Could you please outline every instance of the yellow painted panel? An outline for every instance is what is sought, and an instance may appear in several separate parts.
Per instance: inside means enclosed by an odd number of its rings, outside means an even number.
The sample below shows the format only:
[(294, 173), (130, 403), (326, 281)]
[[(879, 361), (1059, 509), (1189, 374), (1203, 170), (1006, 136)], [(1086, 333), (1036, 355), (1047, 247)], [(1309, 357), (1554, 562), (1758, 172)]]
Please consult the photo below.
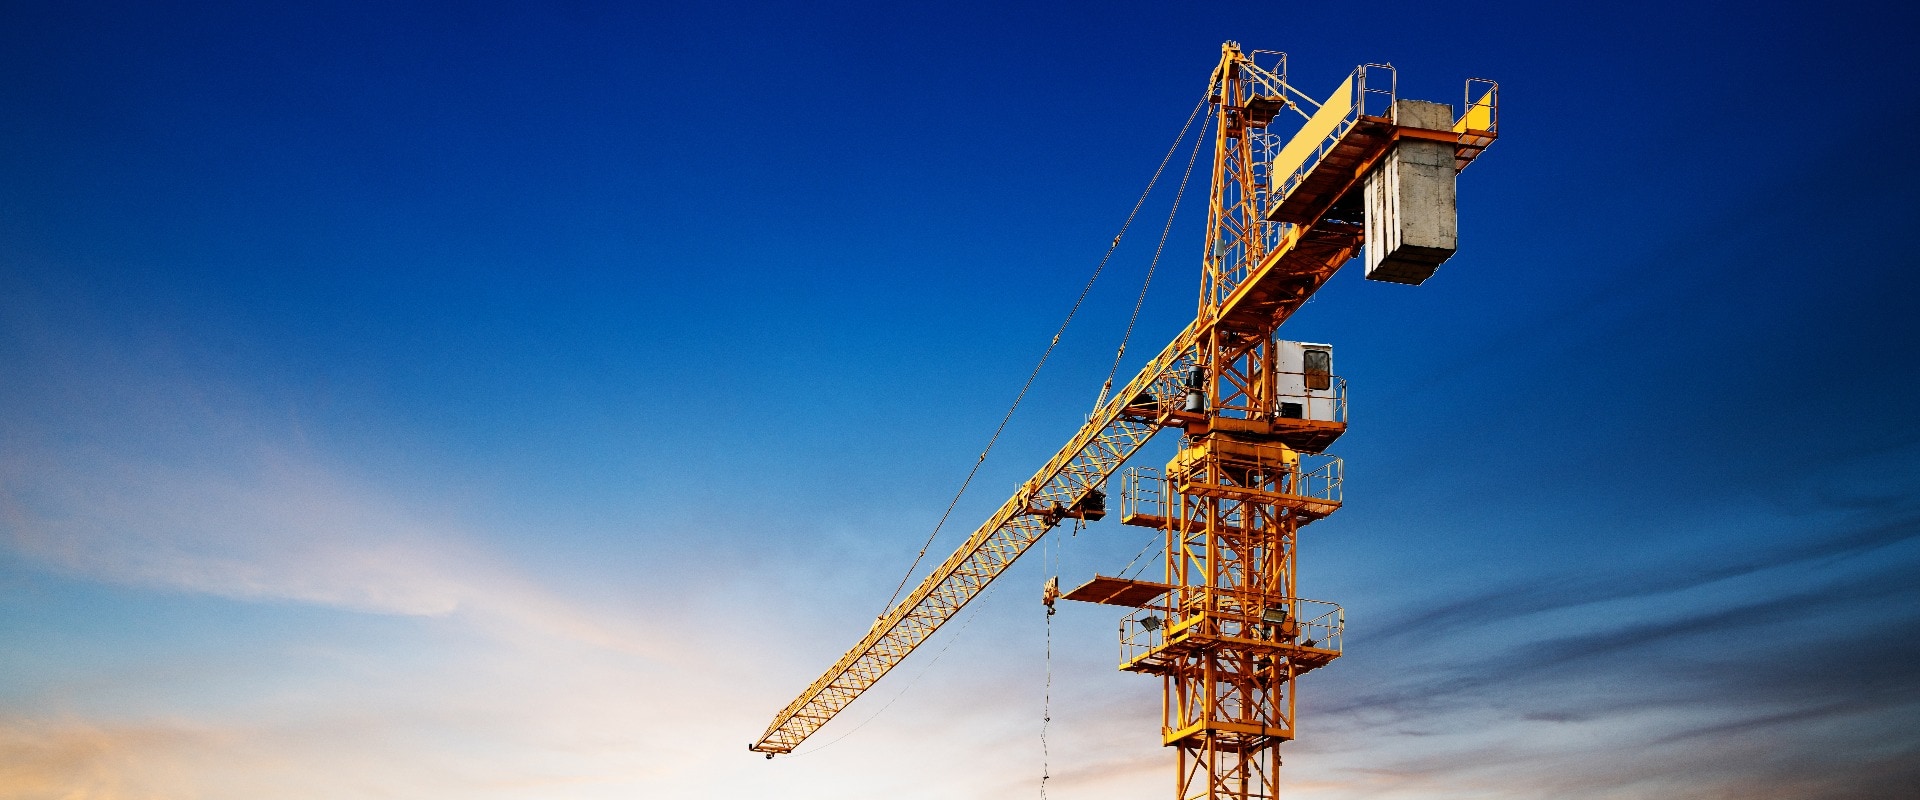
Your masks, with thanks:
[(1464, 132), (1468, 130), (1491, 130), (1493, 122), (1492, 95), (1494, 89), (1490, 88), (1482, 96), (1469, 105), (1458, 122), (1454, 123), (1453, 130), (1457, 132)]
[(1274, 159), (1270, 174), (1277, 188), (1296, 172), (1335, 128), (1347, 117), (1352, 108), (1352, 93), (1353, 77), (1349, 76), (1288, 143)]

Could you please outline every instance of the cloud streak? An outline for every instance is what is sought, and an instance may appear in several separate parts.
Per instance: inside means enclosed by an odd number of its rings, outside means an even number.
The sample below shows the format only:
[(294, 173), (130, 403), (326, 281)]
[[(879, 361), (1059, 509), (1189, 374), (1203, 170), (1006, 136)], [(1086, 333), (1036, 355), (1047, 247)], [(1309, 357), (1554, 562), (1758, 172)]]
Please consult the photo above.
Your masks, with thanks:
[(186, 365), (188, 359), (150, 341), (133, 350), (49, 321), (16, 303), (0, 331), (0, 353), (43, 380), (0, 387), (0, 449), (0, 543), (31, 562), (79, 578), (254, 601), (296, 602), (366, 613), (469, 619), (502, 631), (561, 637), (633, 654), (658, 655), (646, 631), (630, 620), (591, 614), (527, 579), (486, 552), (461, 524), (378, 490), (317, 455), (307, 431), (238, 385)]
[[(1326, 786), (1325, 797), (1543, 796), (1597, 798), (1649, 796), (1854, 798), (1883, 796), (1920, 776), (1920, 608), (1910, 522), (1897, 515), (1892, 521), (1858, 525), (1735, 564), (1674, 564), (1668, 573), (1636, 577), (1628, 565), (1593, 574), (1592, 580), (1529, 605), (1538, 614), (1606, 602), (1605, 611), (1560, 619), (1548, 628), (1528, 627), (1518, 615), (1493, 615), (1495, 623), (1469, 627), (1464, 607), (1435, 623), (1450, 635), (1421, 638), (1403, 632), (1380, 657), (1311, 687), (1304, 715), (1334, 730), (1310, 743), (1310, 774)], [(1540, 585), (1530, 581), (1485, 595), (1523, 597)], [(1421, 665), (1418, 670), (1378, 671), (1387, 663)], [(1634, 591), (1595, 590), (1614, 580)], [(1872, 559), (1846, 558), (1873, 551)]]
[(1834, 530), (1793, 537), (1789, 544), (1756, 550), (1741, 550), (1707, 563), (1666, 564), (1602, 572), (1590, 570), (1542, 577), (1495, 588), (1455, 600), (1433, 603), (1418, 613), (1387, 622), (1369, 633), (1375, 641), (1395, 639), (1469, 622), (1481, 624), (1613, 601), (1672, 594), (1773, 570), (1857, 556), (1920, 538), (1920, 517), (1904, 498), (1890, 498), (1871, 504), (1869, 518)]

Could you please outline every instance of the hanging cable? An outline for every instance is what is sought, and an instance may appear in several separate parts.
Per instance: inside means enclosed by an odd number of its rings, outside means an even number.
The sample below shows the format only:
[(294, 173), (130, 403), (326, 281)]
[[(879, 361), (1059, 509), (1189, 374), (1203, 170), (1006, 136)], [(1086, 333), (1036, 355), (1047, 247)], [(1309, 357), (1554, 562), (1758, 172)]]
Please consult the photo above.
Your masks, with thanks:
[(1099, 262), (1010, 406), (954, 496), (922, 546), (905, 574), (876, 619), (881, 620), (891, 610), (935, 539), (987, 457), (1030, 388), (1115, 251), (1182, 141), (1193, 120), (1209, 100), (1204, 97), (1196, 105), (1183, 125), (1179, 136), (1169, 149)]
[[(1131, 315), (1109, 373), (1104, 382), (1094, 407), (1096, 413), (1106, 402), (1142, 308), (1186, 189), (1211, 120), (1211, 116), (1203, 121), (1203, 126), (1196, 136), (1189, 160), (1174, 199)], [(1184, 127), (1180, 137), (1185, 135)]]
[[(1050, 753), (1048, 737), (1051, 718), (1051, 623), (1055, 612), (1054, 601), (1058, 594), (1058, 575), (1060, 564), (1061, 541), (1056, 537), (1048, 543), (1043, 565), (1049, 566), (1050, 577), (1043, 595), (1045, 608), (1044, 618), (1045, 634), (1045, 679), (1043, 693), (1043, 709), (1040, 741), (1042, 756), (1042, 772), (1039, 785), (1040, 800), (1047, 798), (1047, 785), (1050, 778)], [(1076, 535), (1084, 520), (1075, 519), (1074, 531)]]
[[(1046, 742), (1046, 733), (1054, 721), (1054, 601), (1060, 597), (1060, 563), (1067, 545), (1058, 536), (1048, 542), (1048, 553), (1053, 564), (1041, 598), (1046, 606), (1046, 688), (1041, 699), (1041, 800), (1046, 800), (1046, 781), (1052, 778), (1052, 763)], [(1079, 530), (1087, 528), (1087, 521), (1076, 517), (1073, 521), (1073, 533), (1067, 538), (1079, 537)]]
[(1042, 756), (1042, 773), (1039, 786), (1039, 793), (1041, 800), (1047, 798), (1047, 785), (1050, 778), (1050, 756), (1048, 738), (1051, 716), (1051, 623), (1054, 612), (1053, 606), (1048, 604), (1045, 615), (1045, 680), (1042, 723), (1040, 737)]

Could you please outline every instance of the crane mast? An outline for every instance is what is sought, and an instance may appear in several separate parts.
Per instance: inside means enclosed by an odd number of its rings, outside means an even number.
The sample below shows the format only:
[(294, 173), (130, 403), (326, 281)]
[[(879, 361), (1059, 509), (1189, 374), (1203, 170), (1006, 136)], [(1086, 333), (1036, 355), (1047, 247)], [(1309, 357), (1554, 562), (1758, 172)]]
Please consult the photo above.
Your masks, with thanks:
[(853, 647), (781, 712), (750, 749), (771, 756), (790, 752), (901, 661), (1044, 534), (1065, 520), (1103, 518), (1108, 480), (1157, 432), (1172, 428), (1182, 432), (1181, 446), (1163, 470), (1132, 468), (1122, 478), (1121, 522), (1164, 532), (1163, 581), (1097, 576), (1062, 597), (1131, 608), (1120, 625), (1120, 669), (1159, 677), (1163, 693), (1162, 744), (1177, 750), (1177, 798), (1268, 800), (1279, 796), (1280, 745), (1295, 736), (1296, 680), (1343, 653), (1344, 608), (1299, 596), (1296, 567), (1299, 530), (1340, 509), (1343, 464), (1324, 452), (1346, 429), (1345, 383), (1332, 373), (1331, 347), (1276, 339), (1279, 327), (1367, 243), (1367, 278), (1399, 283), (1422, 283), (1455, 249), (1453, 178), (1497, 137), (1497, 85), (1470, 80), (1460, 117), (1444, 104), (1398, 99), (1391, 66), (1360, 66), (1324, 101), (1315, 101), (1287, 83), (1284, 54), (1242, 49), (1229, 41), (1208, 82), (1214, 151), (1197, 317), (1102, 406), (1059, 451)]

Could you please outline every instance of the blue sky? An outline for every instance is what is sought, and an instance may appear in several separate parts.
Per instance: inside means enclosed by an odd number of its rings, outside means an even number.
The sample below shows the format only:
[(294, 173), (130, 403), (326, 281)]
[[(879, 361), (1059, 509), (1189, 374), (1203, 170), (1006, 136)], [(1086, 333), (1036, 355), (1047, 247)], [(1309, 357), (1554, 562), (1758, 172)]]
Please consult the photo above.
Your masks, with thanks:
[[(1025, 6), (215, 5), (179, 7), (20, 3), (0, 12), (0, 797), (973, 797), (1037, 792), (1043, 660), (1039, 584), (1116, 570), (1148, 537), (1110, 522), (1044, 545), (798, 757), (765, 762), (742, 747), (877, 614), (1204, 86), (1222, 40), (1289, 52), (1295, 84), (1322, 95), (1359, 62), (1394, 63), (1402, 95), (1456, 102), (1466, 77), (1500, 80), (1504, 139), (1461, 177), (1462, 253), (1417, 289), (1341, 274), (1284, 331), (1331, 344), (1353, 395), (1345, 510), (1307, 531), (1302, 591), (1348, 607), (1348, 656), (1303, 682), (1302, 738), (1287, 748), (1288, 791), (1314, 798), (1893, 798), (1920, 786), (1920, 438), (1916, 260), (1904, 248), (1917, 169), (1900, 151), (1920, 112), (1904, 56), (1912, 13), (1864, 6), (1648, 4), (1581, 13), (1540, 7)], [(1156, 739), (1158, 685), (1115, 670), (1111, 610), (1076, 606), (1055, 617), (1051, 796), (1163, 797), (1172, 766)], [(1074, 429), (1098, 390), (1151, 252), (1165, 191), (1145, 211), (934, 549), (943, 554)], [(1200, 214), (1181, 214), (1130, 351), (1135, 365), (1192, 316)]]

